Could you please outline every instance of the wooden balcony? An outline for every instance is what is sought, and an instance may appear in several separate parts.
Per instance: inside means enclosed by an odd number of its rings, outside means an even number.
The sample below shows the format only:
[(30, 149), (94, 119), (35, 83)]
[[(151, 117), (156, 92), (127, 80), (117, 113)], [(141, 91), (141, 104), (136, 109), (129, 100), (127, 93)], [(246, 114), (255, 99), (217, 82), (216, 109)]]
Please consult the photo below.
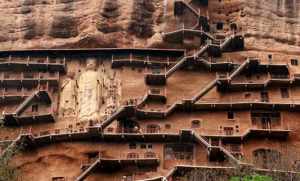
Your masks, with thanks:
[[(42, 90), (34, 92), (29, 96), (18, 106), (14, 112), (10, 113), (4, 113), (3, 116), (3, 120), (5, 125), (10, 126), (16, 126), (26, 124), (28, 124), (46, 122), (54, 122), (54, 112), (55, 112), (52, 106), (51, 105), (52, 101), (47, 91), (40, 91)], [(40, 101), (48, 105), (48, 107), (39, 110), (38, 108), (38, 104), (34, 105), (37, 107), (32, 107), (32, 112), (26, 111), (28, 112), (25, 111), (30, 105), (32, 101), (34, 101), (35, 100)]]
[(241, 35), (237, 34), (233, 34), (233, 35), (225, 39), (225, 41), (220, 44), (220, 47), (222, 51), (228, 52), (235, 51), (239, 51), (244, 49), (244, 37)]
[(139, 67), (149, 67), (153, 66), (166, 67), (172, 64), (175, 64), (178, 58), (171, 55), (169, 56), (168, 54), (159, 56), (154, 56), (145, 54), (143, 55), (138, 55), (130, 53), (131, 54), (117, 55), (112, 55), (111, 60), (112, 64), (112, 68), (119, 68), (124, 66)]
[(55, 122), (55, 116), (52, 110), (48, 113), (40, 113), (33, 115), (23, 115), (19, 116), (12, 114), (4, 114), (4, 120), (3, 118), (4, 124), (4, 125), (8, 126), (12, 126), (29, 125), (33, 124), (46, 123)]
[[(158, 166), (160, 161), (159, 158), (117, 158), (113, 159), (109, 158), (100, 158), (97, 165), (96, 166), (95, 170), (109, 171), (116, 170), (129, 166), (133, 165), (147, 167), (154, 167)], [(81, 166), (81, 168), (83, 171), (90, 167), (92, 163), (86, 163)]]
[(27, 57), (18, 57), (7, 56), (9, 57), (4, 57), (0, 58), (0, 70), (4, 71), (8, 71), (13, 69), (18, 70), (25, 70), (44, 71), (58, 71), (64, 73), (66, 70), (66, 63), (65, 58), (61, 58), (60, 60), (47, 57), (39, 58), (33, 58), (29, 56)]
[(162, 103), (166, 103), (167, 99), (166, 93), (166, 89), (152, 88), (150, 88), (148, 92), (147, 102), (148, 100), (151, 101), (157, 101)]
[(196, 30), (182, 27), (182, 28), (179, 29), (174, 31), (163, 33), (163, 40), (169, 42), (174, 42), (176, 43), (183, 42), (184, 39), (188, 38), (199, 37), (202, 42), (203, 42), (208, 39), (213, 40), (214, 38), (212, 35), (204, 31), (200, 30)]
[(17, 89), (13, 90), (9, 90), (9, 91), (5, 88), (0, 88), (0, 104), (4, 104), (10, 102), (19, 102), (30, 96), (32, 93), (32, 91), (29, 91), (23, 88), (22, 88), (18, 90)]
[(147, 85), (165, 85), (167, 81), (166, 74), (161, 74), (163, 73), (157, 74), (149, 73), (145, 75), (145, 81)]
[(32, 140), (34, 140), (36, 146), (40, 146), (47, 145), (60, 142), (77, 141), (85, 141), (108, 142), (112, 142), (119, 143), (126, 142), (124, 143), (133, 142), (147, 142), (151, 143), (155, 142), (160, 143), (162, 142), (167, 143), (172, 143), (180, 141), (189, 142), (193, 142), (191, 132), (187, 131), (182, 131), (179, 133), (120, 133), (104, 133), (97, 127), (87, 127), (89, 128), (75, 129), (70, 129), (68, 128), (51, 130), (47, 130), (36, 133), (29, 132), (28, 134), (32, 135)]
[(132, 158), (127, 157), (127, 158), (122, 157), (118, 158), (108, 158), (102, 157), (100, 156), (94, 159), (90, 160), (86, 163), (83, 163), (81, 166), (82, 173), (74, 180), (77, 181), (82, 181), (87, 177), (94, 172), (98, 172), (98, 171), (111, 173), (113, 171), (117, 171), (128, 166), (132, 166), (132, 165), (140, 167), (157, 167), (159, 164), (159, 159), (155, 156), (151, 158), (146, 157), (144, 158), (140, 158), (139, 159), (138, 154), (135, 154), (136, 157)]
[(206, 138), (209, 139), (220, 139), (225, 143), (240, 143), (248, 139), (259, 139), (263, 138), (280, 139), (286, 139), (289, 135), (292, 130), (291, 131), (288, 127), (282, 126), (267, 129), (257, 128), (254, 126), (241, 133), (240, 132), (236, 133), (234, 129), (229, 135), (229, 133), (224, 131), (225, 130), (212, 130), (202, 129), (201, 131), (201, 135)]
[(40, 73), (42, 72), (36, 73), (29, 72), (13, 73), (2, 73), (4, 72), (0, 73), (0, 84), (2, 87), (6, 87), (15, 86), (13, 87), (20, 86), (32, 86), (30, 87), (36, 86), (39, 84), (44, 84), (48, 83), (51, 86), (58, 86), (59, 82), (59, 76), (60, 78), (59, 72), (51, 73), (45, 72), (47, 73)]
[(273, 99), (268, 101), (257, 99), (234, 98), (228, 97), (228, 99), (219, 100), (217, 99), (211, 98), (213, 99), (207, 98), (200, 100), (193, 105), (196, 110), (212, 110), (210, 109), (219, 110), (231, 110), (229, 109), (238, 110), (244, 110), (249, 109), (251, 110), (256, 109), (277, 110), (300, 110), (300, 100), (291, 98), (287, 99)]
[(287, 128), (283, 128), (279, 129), (277, 128), (263, 129), (253, 128), (251, 129), (250, 129), (248, 134), (247, 135), (246, 134), (244, 139), (248, 138), (246, 137), (253, 138), (260, 138), (264, 137), (265, 138), (282, 139), (286, 139), (289, 135), (292, 130), (291, 130)]

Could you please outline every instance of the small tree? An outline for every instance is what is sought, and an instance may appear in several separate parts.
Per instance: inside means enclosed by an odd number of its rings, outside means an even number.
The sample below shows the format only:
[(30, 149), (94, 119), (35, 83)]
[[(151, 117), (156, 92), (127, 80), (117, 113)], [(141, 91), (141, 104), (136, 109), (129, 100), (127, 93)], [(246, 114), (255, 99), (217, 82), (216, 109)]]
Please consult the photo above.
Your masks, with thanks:
[(231, 176), (230, 181), (273, 181), (273, 179), (271, 177), (262, 175), (258, 175), (254, 174), (256, 175), (249, 175), (241, 177), (232, 177)]
[[(0, 181), (16, 181), (17, 179), (17, 174), (18, 176), (17, 170), (9, 165), (9, 162), (12, 157), (18, 152), (19, 148), (19, 146), (15, 145), (6, 145), (6, 147), (5, 152), (1, 155), (0, 160)], [(14, 144), (13, 142), (12, 144)]]

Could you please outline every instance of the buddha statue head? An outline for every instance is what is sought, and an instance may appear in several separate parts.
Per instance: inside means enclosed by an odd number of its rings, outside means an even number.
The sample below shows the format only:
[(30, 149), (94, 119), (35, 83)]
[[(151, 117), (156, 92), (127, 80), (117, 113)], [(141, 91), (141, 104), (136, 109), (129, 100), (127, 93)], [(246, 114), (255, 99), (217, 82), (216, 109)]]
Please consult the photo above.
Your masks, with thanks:
[(97, 62), (96, 58), (90, 58), (92, 57), (88, 58), (86, 62), (86, 66), (87, 70), (95, 70), (97, 66)]

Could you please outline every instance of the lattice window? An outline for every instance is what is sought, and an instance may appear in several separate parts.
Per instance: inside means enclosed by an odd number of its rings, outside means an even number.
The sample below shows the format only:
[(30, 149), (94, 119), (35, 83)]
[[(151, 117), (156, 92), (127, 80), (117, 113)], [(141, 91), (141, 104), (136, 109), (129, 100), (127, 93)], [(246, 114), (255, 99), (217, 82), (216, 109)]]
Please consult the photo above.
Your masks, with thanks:
[(130, 152), (132, 153), (128, 153), (127, 156), (128, 159), (134, 159), (139, 158), (139, 157), (138, 153)]
[(146, 132), (149, 133), (158, 133), (160, 130), (160, 126), (155, 124), (149, 124), (151, 125), (147, 125), (147, 129)]

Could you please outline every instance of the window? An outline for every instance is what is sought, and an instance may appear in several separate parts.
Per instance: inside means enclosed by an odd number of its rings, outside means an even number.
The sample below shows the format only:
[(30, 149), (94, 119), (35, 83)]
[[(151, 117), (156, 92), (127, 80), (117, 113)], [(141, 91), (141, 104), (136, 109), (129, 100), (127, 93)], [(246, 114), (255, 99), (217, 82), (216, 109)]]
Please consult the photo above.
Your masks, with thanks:
[(170, 129), (171, 127), (171, 125), (169, 124), (165, 124), (165, 129)]
[(134, 143), (130, 143), (129, 145), (129, 149), (136, 149), (136, 144)]
[(128, 160), (129, 159), (139, 158), (139, 155), (136, 153), (128, 153), (127, 156)]
[(149, 124), (151, 125), (147, 125), (146, 133), (147, 132), (148, 133), (157, 133), (161, 130), (160, 129), (159, 125), (153, 124)]
[(235, 130), (238, 134), (239, 132), (239, 125), (236, 125), (235, 128)]
[(141, 149), (146, 149), (146, 144), (142, 144), (140, 145)]
[(152, 149), (153, 148), (152, 144), (149, 144), (147, 145), (148, 149)]
[(268, 93), (267, 91), (262, 91), (261, 94), (261, 101), (264, 102), (269, 102), (269, 98)]
[(38, 112), (38, 105), (36, 104), (34, 105), (32, 105), (32, 112)]
[(225, 135), (233, 135), (233, 127), (224, 127), (224, 131)]
[(268, 57), (268, 59), (272, 59), (272, 54), (269, 54)]
[(291, 59), (291, 65), (297, 66), (298, 64), (298, 60), (296, 59)]
[(288, 88), (281, 88), (280, 91), (281, 93), (281, 97), (284, 98), (289, 98), (289, 95)]
[(52, 181), (65, 181), (67, 180), (63, 177), (52, 177)]
[(217, 30), (222, 30), (223, 28), (223, 23), (222, 22), (218, 22), (216, 25)]
[(272, 127), (276, 127), (281, 125), (281, 116), (280, 112), (252, 112), (251, 114), (252, 124), (257, 126), (262, 129), (272, 129)]
[(233, 23), (231, 25), (230, 23), (230, 28), (232, 31), (236, 31), (238, 28), (237, 29), (237, 24)]
[(234, 112), (230, 111), (227, 113), (228, 119), (234, 119)]
[(200, 120), (192, 120), (191, 124), (192, 126), (192, 128), (196, 128), (200, 127)]

